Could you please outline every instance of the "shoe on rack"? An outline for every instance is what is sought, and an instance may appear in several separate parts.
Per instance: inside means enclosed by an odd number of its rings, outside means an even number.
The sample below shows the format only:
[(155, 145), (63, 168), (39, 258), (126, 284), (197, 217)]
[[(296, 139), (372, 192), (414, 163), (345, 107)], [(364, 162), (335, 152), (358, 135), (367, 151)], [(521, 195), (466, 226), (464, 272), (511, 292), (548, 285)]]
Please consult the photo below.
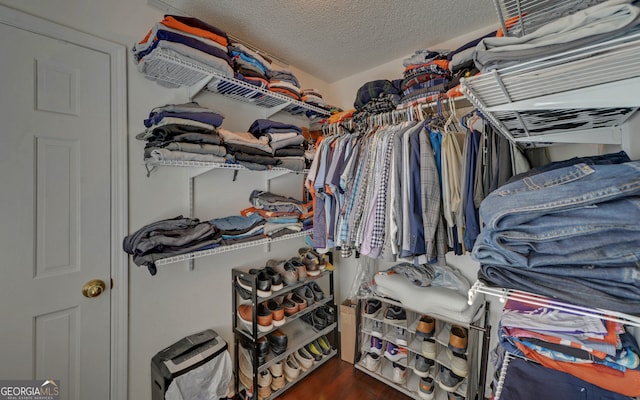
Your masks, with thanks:
[(314, 341), (310, 343), (306, 345), (305, 344), (305, 349), (311, 354), (315, 361), (320, 361), (322, 358), (323, 354), (319, 344), (315, 341)]
[(298, 273), (294, 266), (286, 260), (277, 260), (271, 259), (266, 262), (266, 266), (271, 268), (279, 273), (286, 284), (290, 285), (294, 284), (298, 282)]
[(406, 382), (406, 367), (394, 362), (392, 363), (393, 369), (393, 373), (392, 380), (397, 383), (400, 384), (405, 384)]
[(332, 348), (331, 344), (325, 334), (317, 339), (318, 344), (319, 344), (324, 355), (328, 355), (332, 350)]
[(421, 348), (421, 352), (423, 356), (429, 359), (435, 359), (436, 357), (436, 345), (435, 340), (431, 339), (426, 339), (422, 341)]
[(435, 361), (433, 359), (429, 359), (424, 357), (420, 354), (416, 354), (414, 366), (414, 373), (418, 376), (422, 377), (426, 377), (429, 375), (431, 368), (435, 365)]
[(320, 275), (322, 271), (320, 269), (319, 265), (314, 263), (305, 263), (304, 259), (303, 262), (305, 266), (308, 278), (309, 277), (316, 277)]
[(448, 348), (457, 353), (463, 354), (466, 352), (468, 340), (467, 329), (463, 327), (456, 325), (451, 326)]
[(386, 310), (384, 316), (384, 322), (394, 324), (401, 324), (406, 323), (406, 313), (403, 307), (393, 305), (389, 305)]
[(370, 299), (365, 302), (363, 309), (364, 314), (370, 315), (374, 315), (381, 307), (381, 301), (377, 299)]
[(282, 290), (284, 286), (283, 281), (283, 279), (279, 272), (275, 271), (272, 267), (266, 266), (264, 269), (265, 273), (271, 278), (271, 290), (274, 291), (278, 291)]
[(399, 347), (393, 343), (387, 341), (385, 349), (384, 356), (391, 361), (396, 362), (404, 358), (405, 360), (407, 357), (407, 350), (403, 348)]
[(440, 364), (440, 369), (437, 378), (438, 383), (441, 388), (446, 391), (450, 392), (454, 392), (463, 382), (463, 378), (455, 374), (449, 369)]
[(273, 376), (271, 385), (270, 387), (274, 392), (284, 387), (286, 383), (285, 378), (283, 374), (282, 374), (278, 376)]
[(269, 299), (265, 305), (268, 310), (271, 311), (272, 315), (273, 325), (277, 327), (282, 325), (286, 322), (284, 309), (281, 304), (277, 303), (274, 299)]
[(427, 315), (423, 315), (420, 319), (416, 328), (416, 337), (423, 339), (429, 339), (433, 337), (435, 332), (435, 319)]
[(239, 282), (236, 282), (236, 290), (243, 300), (248, 300), (252, 298), (252, 294), (251, 290), (248, 290), (241, 286)]
[(301, 297), (306, 300), (308, 306), (310, 306), (314, 304), (315, 300), (314, 294), (311, 288), (306, 285), (299, 288), (295, 289), (295, 293), (299, 295)]
[(457, 375), (463, 378), (467, 376), (468, 372), (468, 364), (466, 356), (462, 354), (452, 352), (448, 347), (445, 351), (447, 356), (451, 363), (451, 370)]
[(320, 287), (317, 282), (313, 281), (307, 284), (307, 285), (311, 290), (314, 296), (314, 300), (317, 302), (323, 299), (324, 297), (324, 293)]
[(464, 400), (465, 398), (464, 396), (457, 393), (449, 392), (448, 391), (448, 395), (447, 400)]
[(261, 336), (263, 337), (258, 338), (256, 342), (256, 346), (258, 359), (258, 364), (261, 365), (266, 361), (266, 357), (269, 352), (270, 348), (270, 345), (268, 340), (266, 336)]
[(286, 334), (282, 330), (278, 329), (267, 335), (268, 340), (270, 344), (271, 350), (275, 355), (279, 355), (285, 352), (287, 347), (288, 339)]
[(259, 399), (264, 399), (270, 396), (272, 393), (271, 385), (272, 385), (273, 378), (267, 369), (258, 374), (258, 389), (257, 391)]
[(435, 395), (434, 391), (435, 387), (434, 381), (432, 377), (422, 377), (419, 382), (418, 394), (420, 398), (426, 400), (430, 400), (434, 399), (434, 395)]
[(290, 293), (285, 297), (290, 300), (297, 304), (299, 311), (301, 311), (307, 308), (308, 304), (307, 305), (307, 300), (296, 293), (294, 292), (295, 293)]
[(383, 348), (382, 340), (379, 338), (371, 335), (370, 340), (370, 349), (369, 351), (378, 355), (381, 355), (383, 352), (382, 348)]
[(334, 307), (325, 304), (322, 308), (326, 317), (327, 325), (328, 326), (336, 322), (336, 312)]
[(286, 297), (282, 299), (282, 301), (281, 305), (284, 311), (285, 316), (291, 316), (298, 312), (299, 310), (299, 305), (292, 300), (292, 299)]
[(263, 269), (252, 269), (247, 273), (242, 273), (237, 276), (237, 282), (239, 286), (246, 290), (250, 292), (253, 290), (253, 281), (255, 278), (256, 284), (256, 292), (258, 297), (267, 297), (272, 295), (271, 286), (271, 279)]
[(370, 353), (370, 352), (365, 355), (364, 362), (364, 364), (365, 368), (369, 370), (369, 371), (376, 372), (378, 369), (380, 365), (381, 357), (374, 353)]
[[(273, 315), (271, 311), (262, 303), (258, 305), (257, 311), (257, 315), (258, 331), (263, 332), (267, 332), (273, 329)], [(252, 319), (253, 307), (249, 304), (240, 304), (238, 307), (238, 312), (237, 314), (239, 319), (246, 324), (251, 327), (253, 324)]]
[(395, 338), (396, 344), (397, 344), (401, 346), (407, 346), (407, 340), (406, 331), (404, 328), (400, 327), (395, 327), (395, 332), (396, 340)]
[(372, 322), (371, 335), (376, 337), (382, 339), (383, 335), (383, 329), (382, 322), (377, 320), (373, 320)]
[(258, 373), (258, 386), (261, 387), (270, 386), (273, 378), (271, 374), (268, 370), (265, 370)]
[(304, 346), (295, 352), (294, 355), (300, 366), (302, 371), (304, 372), (308, 370), (313, 366), (314, 362), (314, 358), (308, 351)]
[(292, 257), (292, 258), (288, 260), (290, 264), (292, 264), (296, 269), (298, 273), (298, 281), (306, 281), (308, 277), (307, 269), (306, 268), (305, 264), (303, 264), (299, 257)]
[(322, 267), (325, 265), (321, 265), (319, 255), (311, 248), (300, 248), (299, 253), (300, 259), (305, 266), (307, 270), (307, 274), (310, 276), (318, 276), (322, 271)]
[(277, 377), (282, 376), (283, 372), (283, 365), (282, 361), (278, 361), (272, 365), (268, 368), (270, 373), (271, 373), (272, 377)]
[(291, 382), (298, 378), (301, 372), (301, 367), (296, 360), (294, 354), (290, 354), (286, 359), (284, 363), (284, 374), (287, 381)]

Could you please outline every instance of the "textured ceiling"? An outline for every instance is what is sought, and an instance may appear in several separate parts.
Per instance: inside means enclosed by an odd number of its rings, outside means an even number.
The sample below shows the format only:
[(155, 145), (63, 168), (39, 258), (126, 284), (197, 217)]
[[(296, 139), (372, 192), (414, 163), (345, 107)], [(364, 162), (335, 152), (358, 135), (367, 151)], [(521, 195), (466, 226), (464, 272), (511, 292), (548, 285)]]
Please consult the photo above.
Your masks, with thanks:
[(416, 50), (427, 48), (482, 28), (499, 26), (493, 0), (243, 0), (147, 0), (150, 4), (168, 13), (177, 13), (196, 17), (316, 77), (331, 83), (359, 72), (411, 54)]

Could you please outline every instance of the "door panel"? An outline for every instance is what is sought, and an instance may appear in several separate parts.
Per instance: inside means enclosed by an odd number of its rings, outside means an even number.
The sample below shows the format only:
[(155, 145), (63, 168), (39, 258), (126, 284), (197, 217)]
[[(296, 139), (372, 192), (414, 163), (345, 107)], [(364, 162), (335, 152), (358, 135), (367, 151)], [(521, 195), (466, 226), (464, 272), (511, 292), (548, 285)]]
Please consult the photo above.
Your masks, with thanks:
[[(62, 399), (108, 399), (110, 371), (110, 251), (111, 247), (110, 116), (110, 59), (105, 53), (9, 26), (0, 23), (0, 122), (0, 222), (0, 253), (3, 257), (0, 285), (0, 378), (5, 379), (59, 379)], [(107, 283), (104, 293), (91, 299), (81, 293), (84, 283), (97, 278)]]

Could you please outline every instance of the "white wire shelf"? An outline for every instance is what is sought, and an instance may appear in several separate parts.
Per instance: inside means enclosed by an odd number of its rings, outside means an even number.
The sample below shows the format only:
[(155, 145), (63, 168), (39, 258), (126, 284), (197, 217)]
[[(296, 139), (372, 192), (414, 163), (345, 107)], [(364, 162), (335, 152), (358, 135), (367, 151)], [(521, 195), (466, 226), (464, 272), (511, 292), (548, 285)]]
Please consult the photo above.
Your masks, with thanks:
[(176, 56), (162, 49), (156, 49), (145, 57), (145, 75), (156, 80), (169, 83), (173, 85), (190, 87), (192, 98), (203, 89), (220, 95), (268, 109), (273, 114), (282, 110), (295, 115), (299, 114), (306, 116), (306, 112), (310, 111), (321, 116), (330, 116), (330, 111), (321, 108), (307, 103), (290, 98), (282, 94), (274, 92), (264, 88), (258, 87), (231, 77), (226, 77), (215, 69), (204, 64)]
[(152, 167), (159, 166), (187, 167), (194, 168), (219, 169), (244, 170), (254, 172), (276, 171), (285, 173), (306, 174), (310, 171), (306, 169), (299, 171), (291, 170), (286, 168), (278, 167), (273, 167), (263, 170), (254, 170), (247, 168), (240, 164), (209, 162), (185, 160), (153, 160), (149, 159), (145, 160), (145, 164)]
[(547, 307), (579, 315), (588, 316), (600, 319), (613, 321), (632, 326), (640, 327), (640, 317), (614, 311), (575, 305), (543, 296), (523, 291), (497, 287), (491, 287), (477, 280), (468, 292), (468, 300), (471, 305), (477, 293), (481, 293), (498, 297), (500, 302), (503, 303), (510, 299), (524, 303), (543, 307)]
[(275, 238), (267, 238), (241, 243), (230, 245), (225, 245), (212, 249), (194, 252), (160, 259), (154, 263), (158, 266), (181, 262), (218, 254), (259, 246), (290, 239), (308, 236), (312, 233), (308, 230)]
[(640, 33), (631, 35), (509, 67), (491, 71), (475, 77), (461, 79), (461, 91), (492, 123), (500, 132), (513, 142), (524, 143), (551, 142), (621, 144), (621, 126), (640, 106), (640, 97), (636, 95), (640, 89)]
[(533, 32), (541, 26), (561, 17), (575, 13), (575, 12), (605, 1), (607, 0), (564, 0), (560, 1), (556, 0), (494, 0), (494, 1), (503, 30), (507, 36), (515, 36), (520, 37), (526, 34)]

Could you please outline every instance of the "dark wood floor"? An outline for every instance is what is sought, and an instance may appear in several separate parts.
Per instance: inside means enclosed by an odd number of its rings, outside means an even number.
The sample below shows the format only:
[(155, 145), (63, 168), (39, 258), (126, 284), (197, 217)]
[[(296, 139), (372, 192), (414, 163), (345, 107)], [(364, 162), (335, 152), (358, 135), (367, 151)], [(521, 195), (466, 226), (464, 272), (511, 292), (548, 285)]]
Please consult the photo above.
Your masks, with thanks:
[(355, 372), (352, 364), (343, 361), (338, 357), (334, 357), (308, 376), (304, 378), (276, 399), (283, 400), (331, 400), (335, 399), (346, 400), (407, 400), (411, 398), (360, 371)]

